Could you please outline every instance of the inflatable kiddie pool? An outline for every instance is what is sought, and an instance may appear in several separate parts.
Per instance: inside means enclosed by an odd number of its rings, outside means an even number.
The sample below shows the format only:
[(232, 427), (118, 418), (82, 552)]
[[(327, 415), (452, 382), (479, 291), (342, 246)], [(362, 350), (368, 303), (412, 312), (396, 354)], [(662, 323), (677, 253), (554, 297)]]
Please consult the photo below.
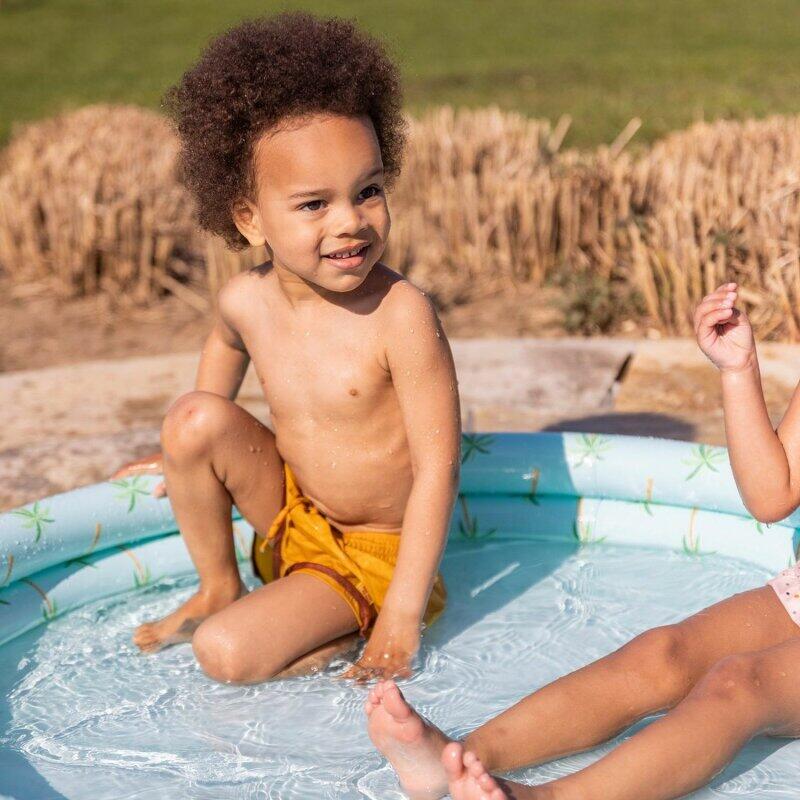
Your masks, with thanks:
[[(0, 794), (21, 800), (69, 797), (165, 797), (176, 791), (187, 797), (400, 797), (392, 774), (368, 748), (359, 716), (360, 690), (326, 675), (250, 687), (224, 687), (210, 683), (194, 666), (190, 648), (175, 648), (155, 657), (139, 657), (127, 643), (137, 607), (143, 603), (175, 603), (169, 591), (188, 591), (193, 569), (166, 500), (150, 495), (157, 479), (139, 476), (90, 486), (40, 500), (0, 515)], [(477, 623), (498, 634), (497, 653), (525, 652), (530, 659), (548, 658), (530, 682), (464, 706), (459, 723), (464, 732), (542, 682), (606, 652), (645, 627), (677, 619), (736, 590), (759, 584), (794, 561), (799, 515), (770, 526), (757, 523), (741, 504), (724, 449), (699, 444), (621, 436), (542, 434), (465, 434), (460, 492), (443, 566), (453, 605), (425, 638), (420, 669), (407, 692), (444, 726), (461, 708), (454, 697), (440, 705), (450, 664), (459, 664), (461, 686), (483, 685), (482, 662), (460, 664), (459, 650), (473, 652), (467, 632)], [(243, 720), (249, 703), (274, 691), (311, 705), (321, 691), (318, 714), (340, 704), (329, 725), (347, 724), (348, 753), (333, 752), (344, 772), (313, 773), (322, 755), (301, 767), (285, 754), (293, 745), (270, 740), (270, 725)], [(603, 586), (602, 568), (591, 560), (607, 552), (623, 566), (633, 553), (658, 553), (666, 568), (648, 560), (638, 569), (671, 576), (652, 614), (620, 624), (611, 639), (590, 643), (626, 609), (625, 593), (614, 594), (615, 578), (608, 578), (617, 611), (602, 610), (596, 620), (580, 584)], [(789, 797), (797, 783), (792, 768), (800, 754), (799, 744), (755, 740), (702, 798), (747, 793), (747, 797)], [(176, 671), (186, 707), (199, 691), (203, 710), (230, 708), (215, 721), (245, 726), (228, 741), (206, 720), (203, 735), (188, 748), (201, 757), (201, 767), (191, 766), (178, 730), (191, 737), (194, 721), (173, 719), (180, 701), (171, 696), (167, 674), (141, 675), (147, 669)], [(502, 640), (504, 610), (533, 608), (536, 603), (553, 616), (546, 649), (534, 642)], [(132, 747), (125, 721), (114, 716), (127, 701), (136, 712), (165, 715), (154, 729), (173, 731), (158, 747)], [(686, 597), (682, 577), (693, 570), (698, 581), (718, 561), (725, 576), (702, 597)], [(134, 678), (125, 678), (117, 704), (107, 691), (99, 705), (83, 708), (85, 698), (106, 679), (134, 668)], [(533, 782), (573, 770), (598, 753), (570, 758), (522, 776)], [(233, 525), (237, 556), (247, 572), (253, 531), (238, 517)], [(567, 619), (588, 624), (588, 633), (565, 638), (560, 659), (552, 634)], [(155, 700), (142, 688), (133, 702), (125, 694), (137, 681), (167, 687)], [(104, 622), (118, 607), (117, 639), (104, 650)], [(153, 772), (152, 792), (142, 790), (142, 769)], [(439, 689), (426, 688), (427, 675), (441, 674)], [(301, 753), (309, 739), (300, 729), (296, 751)], [(271, 771), (272, 758), (280, 762), (281, 777)], [(570, 644), (578, 637), (587, 643), (583, 651)], [(345, 766), (354, 749), (361, 753), (353, 765)], [(218, 754), (214, 764), (203, 760), (208, 752)], [(115, 651), (127, 666), (114, 666)], [(101, 753), (106, 740), (114, 757)], [(491, 646), (482, 657), (493, 659)]]

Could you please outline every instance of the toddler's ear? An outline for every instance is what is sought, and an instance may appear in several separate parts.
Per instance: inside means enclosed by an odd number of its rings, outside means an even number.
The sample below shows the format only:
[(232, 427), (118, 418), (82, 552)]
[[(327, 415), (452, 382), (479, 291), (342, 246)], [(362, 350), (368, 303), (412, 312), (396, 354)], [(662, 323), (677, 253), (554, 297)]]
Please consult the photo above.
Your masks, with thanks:
[(262, 229), (260, 215), (256, 206), (246, 199), (236, 200), (231, 211), (234, 223), (239, 231), (248, 241), (250, 245), (254, 247), (263, 246), (266, 244), (266, 239)]

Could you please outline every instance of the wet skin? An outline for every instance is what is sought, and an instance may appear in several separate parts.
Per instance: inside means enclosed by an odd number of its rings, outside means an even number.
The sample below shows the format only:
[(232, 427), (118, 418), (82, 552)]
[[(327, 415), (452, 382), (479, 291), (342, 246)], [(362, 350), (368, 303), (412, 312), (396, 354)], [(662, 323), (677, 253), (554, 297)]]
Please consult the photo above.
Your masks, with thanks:
[[(162, 433), (167, 488), (182, 532), (200, 576), (201, 591), (174, 615), (139, 629), (136, 641), (146, 650), (190, 636), (199, 623), (231, 606), (253, 615), (259, 602), (243, 596), (228, 540), (230, 499), (261, 534), (266, 533), (282, 501), (284, 462), (290, 466), (304, 492), (339, 529), (396, 531), (402, 536), (397, 564), (383, 607), (354, 677), (407, 673), (419, 643), (420, 623), (444, 544), (458, 480), (460, 428), (456, 379), (450, 350), (430, 300), (380, 261), (390, 227), (380, 152), (371, 123), (367, 119), (319, 116), (295, 121), (263, 136), (255, 150), (256, 196), (237, 203), (232, 212), (238, 228), (253, 246), (268, 245), (273, 258), (261, 267), (235, 277), (220, 293), (216, 321), (202, 353), (195, 393), (181, 399), (168, 414)], [(267, 660), (270, 669), (243, 670), (243, 680), (264, 679), (297, 657), (358, 627), (341, 598), (325, 585), (330, 595), (331, 624), (318, 626), (311, 640), (288, 637), (282, 657)], [(251, 359), (269, 404), (274, 435), (232, 403)], [(215, 672), (213, 651), (231, 647), (209, 619), (195, 637), (196, 653), (210, 674)], [(265, 606), (277, 602), (275, 592), (295, 591), (299, 617), (326, 614), (308, 606), (306, 593), (281, 580), (256, 591)], [(242, 663), (257, 663), (240, 615), (226, 611), (221, 619), (244, 651)], [(198, 651), (197, 636), (206, 643)]]

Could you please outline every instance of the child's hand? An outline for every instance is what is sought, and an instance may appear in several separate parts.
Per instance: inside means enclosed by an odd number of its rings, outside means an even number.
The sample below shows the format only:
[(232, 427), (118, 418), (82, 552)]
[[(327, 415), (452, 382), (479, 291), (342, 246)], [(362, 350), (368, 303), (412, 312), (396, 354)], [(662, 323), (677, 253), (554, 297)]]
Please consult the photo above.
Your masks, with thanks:
[(411, 663), (419, 647), (420, 639), (420, 627), (418, 621), (398, 620), (380, 613), (362, 656), (358, 662), (343, 675), (344, 678), (354, 679), (360, 682), (376, 678), (385, 679), (396, 677), (408, 677), (411, 673)]
[(745, 314), (734, 306), (738, 295), (736, 283), (728, 283), (723, 285), (702, 300), (695, 311), (694, 326), (698, 344), (703, 353), (722, 371), (740, 371), (752, 365), (755, 359), (755, 344), (751, 327)]
[[(124, 465), (111, 475), (111, 480), (116, 480), (130, 476), (145, 474), (163, 474), (163, 454), (159, 452), (135, 460)], [(152, 493), (155, 498), (166, 496), (166, 490), (165, 483), (162, 481), (155, 486)]]

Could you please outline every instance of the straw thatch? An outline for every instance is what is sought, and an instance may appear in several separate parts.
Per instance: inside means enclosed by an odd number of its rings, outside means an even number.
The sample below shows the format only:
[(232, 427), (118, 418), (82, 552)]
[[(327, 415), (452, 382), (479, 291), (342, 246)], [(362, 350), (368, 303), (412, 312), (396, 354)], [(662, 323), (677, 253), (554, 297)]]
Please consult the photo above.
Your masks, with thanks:
[[(586, 275), (586, 292), (606, 281), (637, 297), (650, 325), (669, 333), (688, 334), (693, 306), (706, 291), (727, 280), (739, 280), (759, 335), (800, 341), (800, 177), (800, 117), (774, 118), (761, 121), (700, 123), (633, 155), (624, 148), (639, 126), (635, 119), (612, 145), (589, 152), (561, 151), (569, 120), (554, 125), (493, 109), (456, 112), (442, 107), (412, 122), (405, 168), (392, 196), (393, 228), (386, 260), (432, 293), (442, 306), (467, 302), (488, 293), (513, 293), (521, 284), (535, 286), (573, 274)], [(6, 150), (0, 185), (0, 266), (17, 281), (48, 280), (65, 296), (103, 291), (145, 303), (166, 287), (201, 308), (206, 287), (212, 294), (233, 273), (260, 260), (260, 253), (232, 254), (218, 241), (198, 236), (192, 221), (192, 203), (176, 179), (174, 136), (159, 116), (132, 108), (95, 107), (23, 130)]]
[(64, 297), (106, 292), (119, 301), (146, 302), (172, 284), (184, 281), (191, 259), (191, 243), (195, 233), (192, 202), (176, 178), (177, 143), (167, 122), (158, 114), (133, 107), (95, 106), (26, 127), (16, 136), (3, 154), (3, 169), (0, 178), (0, 265), (15, 281), (44, 281)]

